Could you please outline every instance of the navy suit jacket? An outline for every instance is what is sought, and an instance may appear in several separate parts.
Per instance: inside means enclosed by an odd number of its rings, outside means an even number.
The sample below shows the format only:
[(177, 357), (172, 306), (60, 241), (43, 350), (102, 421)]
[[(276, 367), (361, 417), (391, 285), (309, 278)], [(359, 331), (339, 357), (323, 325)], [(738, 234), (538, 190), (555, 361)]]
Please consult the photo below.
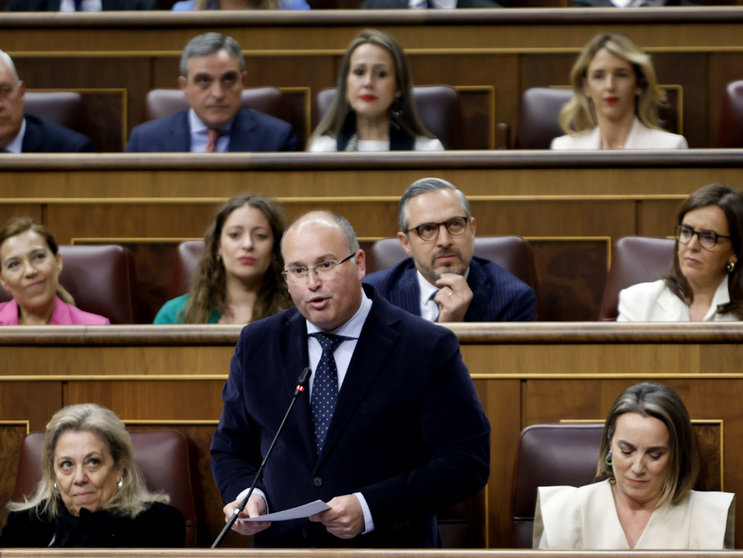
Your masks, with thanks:
[[(262, 487), (266, 493), (270, 511), (278, 511), (318, 499), (324, 500), (360, 491), (368, 503), (376, 530), (346, 541), (329, 535), (321, 524), (302, 520), (276, 522), (253, 538), (256, 546), (307, 547), (430, 547), (439, 545), (435, 511), (462, 501), (484, 486), (489, 475), (489, 424), (476, 395), (469, 373), (461, 358), (458, 341), (450, 330), (421, 320), (389, 304), (368, 286), (364, 288), (374, 302), (358, 341), (340, 392), (322, 453), (316, 456), (309, 394), (301, 394), (266, 465)], [(294, 308), (246, 326), (241, 333), (222, 395), (225, 406), (211, 448), (211, 468), (225, 503), (230, 501), (249, 486), (287, 408), (299, 375), (309, 362), (305, 318)]]
[[(4, 11), (60, 11), (61, 0), (9, 0)], [(154, 10), (158, 9), (157, 0), (102, 0), (102, 10), (107, 11), (140, 10)]]
[[(492, 261), (476, 256), (472, 257), (467, 282), (473, 293), (473, 298), (464, 317), (464, 322), (479, 322), (534, 321), (536, 314), (536, 295), (531, 287)], [(408, 258), (393, 267), (370, 274), (363, 281), (374, 286), (389, 302), (415, 315), (420, 317), (420, 292), (415, 265), (412, 258)]]
[(26, 128), (21, 148), (22, 152), (50, 153), (69, 152), (95, 152), (95, 148), (91, 140), (86, 136), (55, 123), (25, 113)]
[[(229, 148), (229, 152), (292, 151), (297, 150), (297, 138), (291, 124), (269, 115), (250, 109), (241, 109), (234, 118), (231, 130)], [(187, 111), (183, 111), (170, 116), (146, 122), (137, 126), (133, 129), (125, 152), (190, 152), (190, 131)]]

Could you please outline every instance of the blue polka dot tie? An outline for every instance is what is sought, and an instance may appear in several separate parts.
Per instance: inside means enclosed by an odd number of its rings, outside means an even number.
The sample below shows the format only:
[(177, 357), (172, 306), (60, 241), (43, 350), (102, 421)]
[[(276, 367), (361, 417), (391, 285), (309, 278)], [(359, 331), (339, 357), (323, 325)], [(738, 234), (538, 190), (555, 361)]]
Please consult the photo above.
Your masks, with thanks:
[(311, 403), (315, 433), (316, 449), (318, 456), (322, 449), (337, 400), (338, 392), (338, 378), (337, 369), (334, 357), (334, 352), (338, 345), (346, 339), (345, 337), (322, 333), (310, 334), (318, 340), (322, 348), (322, 354), (316, 370), (311, 392)]

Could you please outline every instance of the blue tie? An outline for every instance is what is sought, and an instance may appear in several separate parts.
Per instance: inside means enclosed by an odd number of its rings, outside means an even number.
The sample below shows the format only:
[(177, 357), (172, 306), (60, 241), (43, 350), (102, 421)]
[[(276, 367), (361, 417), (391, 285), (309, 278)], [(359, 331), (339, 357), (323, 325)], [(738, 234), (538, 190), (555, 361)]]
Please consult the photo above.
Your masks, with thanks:
[(74, 0), (75, 10), (76, 11), (83, 11), (82, 8), (82, 0)]
[(337, 369), (334, 357), (334, 350), (347, 338), (331, 334), (319, 333), (310, 334), (318, 340), (322, 348), (322, 354), (315, 375), (312, 387), (311, 403), (315, 433), (316, 452), (319, 456), (323, 446), (336, 404), (338, 393), (338, 378)]

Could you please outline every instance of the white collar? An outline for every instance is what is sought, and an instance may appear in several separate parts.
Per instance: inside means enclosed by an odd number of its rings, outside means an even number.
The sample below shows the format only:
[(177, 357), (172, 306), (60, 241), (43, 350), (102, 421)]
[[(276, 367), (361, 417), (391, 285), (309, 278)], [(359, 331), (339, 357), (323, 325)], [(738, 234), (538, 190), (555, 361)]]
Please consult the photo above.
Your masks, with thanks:
[[(205, 133), (210, 128), (202, 122), (195, 112), (194, 108), (189, 108), (188, 113), (189, 127), (192, 133)], [(219, 128), (225, 135), (229, 135), (234, 119), (234, 117), (223, 126)]]
[(5, 146), (6, 150), (11, 153), (22, 153), (22, 148), (23, 140), (25, 135), (26, 127), (26, 120), (24, 116), (19, 132), (15, 137), (15, 138)]
[(342, 325), (334, 330), (330, 331), (323, 330), (306, 319), (307, 332), (310, 334), (318, 332), (329, 333), (355, 339), (359, 338), (364, 324), (370, 312), (372, 305), (372, 301), (361, 288), (362, 299), (358, 310), (351, 318)]

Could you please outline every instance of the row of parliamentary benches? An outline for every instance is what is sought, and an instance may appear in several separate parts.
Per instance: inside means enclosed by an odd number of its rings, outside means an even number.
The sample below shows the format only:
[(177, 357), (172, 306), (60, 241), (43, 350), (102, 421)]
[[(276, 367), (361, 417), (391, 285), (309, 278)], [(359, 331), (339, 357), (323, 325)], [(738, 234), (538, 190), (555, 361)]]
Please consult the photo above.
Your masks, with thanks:
[(134, 157), (126, 154), (57, 156), (5, 155), (0, 173), (4, 196), (0, 203), (0, 221), (24, 213), (48, 225), (60, 244), (88, 245), (122, 244), (134, 254), (139, 305), (134, 323), (148, 323), (162, 303), (170, 297), (178, 243), (201, 238), (220, 204), (230, 197), (249, 190), (280, 200), (288, 221), (311, 209), (329, 208), (349, 218), (364, 245), (397, 235), (396, 212), (399, 196), (410, 183), (424, 176), (439, 176), (459, 186), (470, 199), (479, 237), (520, 236), (528, 240), (533, 257), (542, 321), (597, 320), (613, 252), (613, 243), (624, 236), (667, 237), (672, 234), (677, 208), (689, 193), (710, 182), (743, 185), (742, 154), (739, 150), (689, 150), (682, 153), (588, 153), (522, 152), (518, 158), (505, 151), (467, 151), (438, 153), (434, 160), (424, 153), (323, 155), (304, 153), (254, 154), (144, 154)]
[[(483, 110), (477, 110), (466, 90), (461, 92), (449, 85), (415, 86), (413, 92), (420, 118), (428, 130), (441, 141), (446, 149), (490, 149), (494, 126), (490, 118), (482, 118)], [(125, 123), (117, 122), (121, 135), (112, 133), (110, 120), (96, 118), (93, 110), (86, 107), (83, 93), (67, 91), (55, 92), (31, 92), (26, 93), (25, 111), (70, 128), (96, 139), (99, 151), (121, 151), (127, 136)], [(533, 87), (523, 92), (520, 100), (518, 122), (513, 132), (502, 126), (507, 143), (495, 147), (526, 149), (548, 149), (552, 139), (563, 134), (558, 118), (561, 107), (571, 99), (572, 91), (568, 88)], [(313, 99), (311, 115), (306, 113), (307, 101), (304, 94), (285, 93), (274, 87), (246, 88), (242, 94), (242, 108), (258, 110), (289, 122), (298, 133), (300, 150), (305, 147), (308, 134), (327, 111), (335, 95), (335, 88), (325, 88)], [(705, 147), (738, 148), (743, 147), (743, 79), (726, 84), (715, 143)], [(145, 103), (145, 119), (151, 120), (168, 116), (187, 109), (189, 104), (179, 89), (154, 89), (147, 93)], [(662, 110), (662, 122), (667, 131), (683, 134), (679, 114), (680, 92), (674, 88), (668, 88), (669, 105)]]
[[(476, 497), (447, 517), (446, 545), (498, 549), (528, 544), (528, 522), (534, 483), (588, 483), (600, 433), (589, 428), (562, 434), (555, 448), (547, 445), (552, 436), (528, 444), (537, 455), (526, 456), (519, 447), (522, 429), (537, 424), (601, 422), (617, 393), (640, 380), (657, 380), (670, 386), (684, 398), (700, 439), (704, 458), (701, 488), (743, 492), (743, 472), (736, 465), (743, 456), (743, 422), (739, 419), (743, 380), (740, 370), (742, 331), (740, 324), (627, 324), (594, 322), (579, 324), (451, 324), (460, 341), (462, 353), (491, 424), (491, 472), (488, 486)], [(6, 327), (0, 336), (0, 356), (5, 364), (0, 375), (0, 438), (4, 452), (0, 461), (0, 499), (6, 502), (14, 493), (22, 444), (29, 432), (43, 429), (50, 415), (64, 405), (92, 401), (113, 409), (133, 431), (179, 430), (185, 437), (189, 459), (179, 458), (179, 469), (166, 471), (177, 483), (185, 466), (193, 491), (179, 492), (178, 501), (193, 494), (190, 513), (195, 519), (196, 544), (203, 546), (213, 541), (223, 524), (222, 505), (210, 473), (208, 448), (222, 408), (221, 393), (240, 326), (112, 326), (98, 327)], [(248, 544), (238, 537), (226, 546)], [(738, 541), (743, 526), (738, 516)], [(24, 466), (24, 477), (34, 473)], [(577, 471), (568, 464), (578, 462)]]
[[(60, 253), (64, 262), (60, 282), (74, 298), (77, 306), (86, 311), (106, 316), (115, 324), (147, 323), (158, 308), (140, 308), (135, 258), (130, 248), (114, 244), (60, 245)], [(674, 241), (668, 238), (624, 237), (615, 244), (612, 265), (604, 290), (598, 320), (616, 320), (619, 290), (639, 282), (654, 280), (668, 271), (673, 253)], [(527, 283), (539, 294), (540, 290), (532, 251), (527, 240), (516, 236), (476, 237), (474, 254), (494, 261)], [(168, 299), (186, 293), (204, 249), (203, 240), (181, 242), (177, 247), (174, 270), (167, 292)], [(387, 238), (368, 245), (367, 274), (390, 267), (407, 257), (397, 238)], [(550, 308), (543, 302), (538, 313), (537, 320), (544, 320), (549, 317)], [(9, 294), (0, 287), (0, 301), (10, 299)]]
[(642, 10), (576, 9), (453, 10), (446, 13), (419, 13), (400, 11), (319, 10), (300, 13), (161, 13), (43, 14), (5, 14), (0, 22), (1, 47), (12, 56), (30, 91), (76, 92), (82, 96), (88, 131), (102, 152), (121, 152), (132, 127), (149, 118), (146, 100), (149, 90), (177, 88), (178, 59), (187, 39), (206, 31), (220, 31), (235, 37), (246, 53), (248, 87), (278, 87), (288, 105), (288, 117), (304, 140), (317, 122), (316, 98), (323, 89), (335, 86), (341, 57), (349, 41), (364, 27), (378, 27), (395, 35), (408, 52), (415, 85), (448, 84), (458, 92), (465, 126), (464, 147), (487, 149), (529, 145), (520, 131), (522, 93), (534, 88), (560, 89), (568, 85), (570, 67), (583, 44), (598, 31), (626, 32), (652, 55), (660, 83), (668, 94), (673, 117), (668, 120), (672, 128), (685, 136), (691, 147), (704, 148), (731, 144), (718, 141), (727, 83), (742, 79), (743, 51), (739, 45), (743, 16), (743, 7), (655, 8)]

